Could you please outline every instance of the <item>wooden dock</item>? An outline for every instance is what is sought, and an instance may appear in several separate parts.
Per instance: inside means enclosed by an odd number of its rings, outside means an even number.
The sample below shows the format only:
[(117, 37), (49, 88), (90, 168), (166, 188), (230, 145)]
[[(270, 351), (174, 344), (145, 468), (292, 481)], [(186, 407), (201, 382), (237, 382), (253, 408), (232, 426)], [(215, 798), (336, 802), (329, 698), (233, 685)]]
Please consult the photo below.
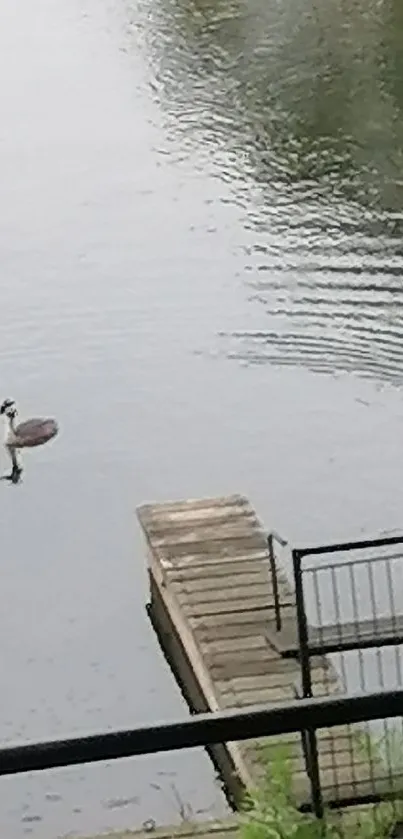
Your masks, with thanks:
[[(252, 506), (245, 497), (234, 495), (228, 497), (145, 505), (138, 509), (138, 516), (146, 539), (151, 596), (149, 613), (168, 661), (193, 712), (279, 702), (295, 698), (295, 685), (299, 682), (300, 668), (296, 657), (284, 655), (267, 639), (276, 631), (272, 579), (270, 575), (267, 536)], [(319, 762), (324, 803), (349, 802), (359, 787), (360, 796), (374, 793), (374, 770), (348, 726), (318, 732)], [(247, 741), (214, 746), (210, 751), (230, 796), (237, 803), (241, 792), (256, 785), (262, 773), (261, 750), (263, 742)], [(310, 805), (310, 790), (300, 735), (281, 737), (291, 747), (295, 798), (302, 808)], [(311, 659), (315, 695), (338, 693), (341, 689), (336, 673), (327, 657), (318, 654)], [(289, 626), (295, 619), (295, 598), (286, 575), (280, 571), (278, 579), (282, 618)], [(376, 790), (380, 790), (385, 781), (380, 780)]]

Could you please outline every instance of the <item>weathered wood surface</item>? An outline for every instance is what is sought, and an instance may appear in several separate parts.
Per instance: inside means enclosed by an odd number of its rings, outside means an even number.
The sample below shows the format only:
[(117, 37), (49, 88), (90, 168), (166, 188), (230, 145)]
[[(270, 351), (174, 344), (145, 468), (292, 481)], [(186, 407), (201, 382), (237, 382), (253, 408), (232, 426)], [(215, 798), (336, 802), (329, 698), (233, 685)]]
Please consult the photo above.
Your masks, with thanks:
[[(284, 658), (266, 636), (276, 632), (273, 595), (266, 536), (254, 510), (246, 498), (235, 495), (227, 497), (142, 506), (137, 513), (148, 545), (149, 571), (152, 585), (158, 590), (158, 609), (163, 611), (162, 622), (168, 618), (183, 650), (189, 677), (196, 681), (205, 708), (215, 710), (261, 703), (276, 703), (293, 698), (301, 670), (296, 660)], [(351, 731), (346, 727), (319, 732), (319, 760), (325, 801), (338, 800), (348, 789), (352, 794), (358, 783), (375, 784), (368, 761), (357, 746)], [(261, 775), (261, 743), (226, 743), (226, 750), (243, 786), (252, 787)], [(315, 695), (337, 693), (340, 689), (335, 671), (325, 657), (317, 656), (311, 660)], [(299, 737), (286, 738), (292, 745), (295, 794), (302, 805), (309, 800), (309, 785)], [(295, 599), (287, 578), (279, 573), (279, 588), (283, 620), (295, 622)], [(166, 647), (166, 654), (175, 672), (174, 654)], [(232, 778), (223, 777), (229, 787)]]

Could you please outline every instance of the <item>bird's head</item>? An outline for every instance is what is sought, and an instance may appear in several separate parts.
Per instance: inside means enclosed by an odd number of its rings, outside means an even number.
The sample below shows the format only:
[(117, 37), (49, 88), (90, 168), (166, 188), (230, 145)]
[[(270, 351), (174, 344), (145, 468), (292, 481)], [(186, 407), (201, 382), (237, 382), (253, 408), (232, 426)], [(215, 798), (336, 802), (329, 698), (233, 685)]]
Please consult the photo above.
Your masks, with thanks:
[(17, 414), (17, 409), (15, 401), (11, 399), (7, 399), (3, 401), (3, 402), (0, 408), (0, 415), (6, 415), (9, 419), (14, 418)]

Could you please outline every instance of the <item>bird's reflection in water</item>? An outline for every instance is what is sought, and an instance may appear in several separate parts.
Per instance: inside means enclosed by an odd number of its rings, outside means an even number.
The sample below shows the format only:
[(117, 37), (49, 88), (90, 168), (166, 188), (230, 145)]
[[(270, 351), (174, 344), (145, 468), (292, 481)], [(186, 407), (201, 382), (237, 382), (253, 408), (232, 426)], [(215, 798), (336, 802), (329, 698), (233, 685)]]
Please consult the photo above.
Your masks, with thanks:
[(12, 448), (5, 446), (6, 450), (11, 461), (11, 473), (1, 476), (0, 480), (7, 481), (15, 485), (20, 483), (22, 479), (23, 471), (22, 465), (17, 456), (17, 452)]

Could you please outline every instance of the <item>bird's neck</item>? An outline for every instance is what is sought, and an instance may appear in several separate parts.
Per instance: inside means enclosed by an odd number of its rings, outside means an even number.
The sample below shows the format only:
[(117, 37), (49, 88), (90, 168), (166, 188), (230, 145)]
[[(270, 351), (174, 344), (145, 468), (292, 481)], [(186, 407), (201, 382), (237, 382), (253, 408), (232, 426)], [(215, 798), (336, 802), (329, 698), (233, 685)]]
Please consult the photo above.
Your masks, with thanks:
[(16, 414), (12, 415), (14, 416), (7, 416), (6, 414), (6, 426), (7, 432), (10, 431), (14, 433), (15, 432), (16, 418)]

